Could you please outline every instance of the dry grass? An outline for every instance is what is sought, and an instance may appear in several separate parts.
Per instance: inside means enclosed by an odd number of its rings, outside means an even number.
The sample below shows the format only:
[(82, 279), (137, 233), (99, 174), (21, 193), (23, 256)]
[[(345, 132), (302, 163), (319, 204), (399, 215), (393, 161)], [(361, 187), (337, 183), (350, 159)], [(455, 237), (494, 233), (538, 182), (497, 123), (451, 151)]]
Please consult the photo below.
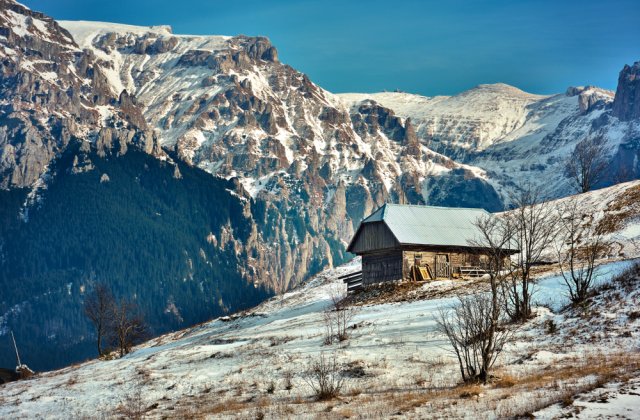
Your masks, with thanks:
[(456, 280), (455, 284), (450, 287), (442, 288), (423, 287), (431, 282), (412, 282), (386, 283), (363, 289), (349, 296), (345, 299), (347, 304), (356, 306), (365, 305), (372, 305), (396, 302), (410, 302), (420, 300), (437, 299), (451, 295), (454, 290), (457, 295), (489, 288), (487, 282), (478, 279), (474, 280)]
[(77, 374), (74, 374), (70, 375), (66, 383), (66, 385), (70, 387), (78, 383), (78, 376)]
[[(209, 415), (236, 415), (256, 410), (268, 417), (280, 417), (286, 408), (286, 416), (302, 413), (314, 413), (323, 418), (345, 418), (401, 415), (413, 412), (419, 413), (426, 405), (431, 410), (441, 410), (442, 414), (454, 416), (466, 410), (476, 411), (495, 410), (505, 416), (524, 416), (554, 403), (571, 404), (576, 394), (591, 390), (611, 381), (625, 380), (640, 371), (640, 354), (623, 353), (609, 354), (599, 354), (593, 353), (581, 358), (569, 358), (537, 370), (533, 373), (521, 372), (517, 374), (510, 370), (497, 371), (493, 382), (487, 385), (469, 384), (438, 388), (428, 384), (422, 389), (391, 389), (368, 387), (363, 391), (347, 393), (337, 403), (327, 404), (298, 396), (289, 398), (265, 397), (255, 401), (229, 400), (208, 405), (199, 405), (203, 413)], [(518, 395), (531, 395), (519, 403), (514, 397)], [(349, 407), (341, 406), (348, 403)]]
[(628, 189), (622, 194), (610, 203), (605, 211), (604, 216), (599, 222), (597, 228), (598, 231), (604, 234), (611, 233), (621, 230), (627, 220), (639, 214), (639, 211), (637, 207), (640, 200), (640, 186), (636, 186)]
[[(430, 408), (442, 410), (443, 415), (449, 414), (455, 416), (455, 407), (462, 409), (462, 404), (471, 405), (479, 410), (498, 409), (505, 416), (523, 416), (555, 403), (569, 404), (576, 394), (589, 391), (612, 381), (625, 381), (640, 371), (640, 354), (617, 353), (615, 354), (592, 354), (579, 359), (568, 359), (546, 367), (532, 374), (515, 375), (509, 372), (498, 372), (493, 382), (485, 386), (474, 384), (467, 384), (454, 387), (388, 392), (382, 392), (376, 395), (364, 394), (357, 398), (357, 404), (365, 412), (376, 407), (385, 407), (387, 415), (411, 412), (427, 404)], [(519, 395), (529, 395), (536, 396), (519, 403), (513, 397)]]
[(512, 375), (508, 374), (504, 374), (499, 377), (496, 377), (493, 383), (496, 388), (509, 388), (513, 387), (518, 383), (518, 379)]

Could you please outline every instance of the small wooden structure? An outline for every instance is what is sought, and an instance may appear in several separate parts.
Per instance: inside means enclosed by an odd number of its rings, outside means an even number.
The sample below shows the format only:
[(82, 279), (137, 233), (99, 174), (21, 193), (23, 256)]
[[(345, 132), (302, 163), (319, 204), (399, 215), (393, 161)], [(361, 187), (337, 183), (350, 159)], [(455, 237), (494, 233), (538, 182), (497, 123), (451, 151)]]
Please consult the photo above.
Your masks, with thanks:
[(347, 286), (347, 293), (351, 293), (361, 288), (362, 288), (362, 271), (357, 271), (359, 272), (350, 273), (339, 277), (339, 280), (342, 280)]
[[(464, 278), (483, 276), (487, 260), (487, 250), (473, 245), (479, 238), (479, 233), (474, 223), (481, 217), (486, 217), (490, 214), (482, 209), (454, 208), (408, 205), (385, 204), (362, 221), (356, 233), (348, 246), (347, 251), (362, 256), (362, 285), (404, 280), (421, 281), (437, 279)], [(506, 255), (514, 251), (505, 250)]]

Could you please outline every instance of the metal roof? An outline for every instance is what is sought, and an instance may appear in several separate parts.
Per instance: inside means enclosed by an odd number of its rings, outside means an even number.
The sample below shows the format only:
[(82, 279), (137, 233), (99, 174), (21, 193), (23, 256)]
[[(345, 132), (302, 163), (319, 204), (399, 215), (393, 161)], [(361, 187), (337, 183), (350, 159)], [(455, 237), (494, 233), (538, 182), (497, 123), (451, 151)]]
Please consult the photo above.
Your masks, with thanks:
[(474, 223), (479, 218), (490, 214), (485, 209), (469, 208), (454, 208), (414, 205), (385, 204), (362, 221), (362, 224), (384, 221), (400, 244), (446, 246), (470, 246), (469, 242), (479, 238), (478, 230)]

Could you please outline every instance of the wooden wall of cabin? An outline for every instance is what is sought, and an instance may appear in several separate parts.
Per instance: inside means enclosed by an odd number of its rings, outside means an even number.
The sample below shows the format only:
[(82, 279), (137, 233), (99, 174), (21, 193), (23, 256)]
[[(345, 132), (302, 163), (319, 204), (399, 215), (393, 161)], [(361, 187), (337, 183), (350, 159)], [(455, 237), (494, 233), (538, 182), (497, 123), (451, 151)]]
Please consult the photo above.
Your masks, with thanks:
[(403, 274), (402, 251), (398, 250), (393, 250), (388, 252), (379, 254), (366, 254), (362, 256), (363, 285), (367, 285), (391, 281), (398, 281), (403, 279)]
[(474, 252), (469, 252), (446, 250), (439, 251), (429, 250), (404, 250), (402, 255), (403, 267), (403, 278), (407, 280), (411, 280), (411, 268), (414, 264), (416, 256), (420, 256), (422, 266), (428, 265), (433, 275), (436, 276), (436, 255), (447, 255), (448, 260), (451, 268), (451, 274), (455, 273), (458, 268), (464, 266), (483, 266), (483, 259), (487, 258), (480, 253)]
[(362, 224), (362, 225), (354, 239), (350, 252), (356, 254), (363, 254), (368, 252), (394, 248), (398, 246), (398, 243), (392, 233), (384, 222), (372, 222)]

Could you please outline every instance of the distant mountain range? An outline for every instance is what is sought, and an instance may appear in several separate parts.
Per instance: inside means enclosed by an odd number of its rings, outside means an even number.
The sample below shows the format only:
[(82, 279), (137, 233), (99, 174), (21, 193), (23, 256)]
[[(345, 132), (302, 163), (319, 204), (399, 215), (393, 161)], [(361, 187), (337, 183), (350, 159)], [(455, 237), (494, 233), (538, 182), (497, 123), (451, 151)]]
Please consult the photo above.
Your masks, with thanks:
[[(9, 327), (23, 332), (32, 349), (57, 352), (56, 362), (38, 359), (44, 369), (89, 356), (90, 331), (80, 312), (80, 303), (93, 282), (109, 281), (120, 295), (136, 296), (147, 310), (157, 333), (254, 304), (268, 294), (287, 290), (323, 268), (348, 260), (345, 247), (362, 217), (387, 201), (503, 210), (509, 193), (524, 181), (545, 182), (549, 197), (561, 197), (573, 192), (561, 169), (577, 142), (587, 138), (603, 137), (610, 153), (608, 175), (599, 187), (639, 177), (640, 125), (640, 63), (623, 68), (616, 94), (593, 87), (569, 88), (565, 93), (549, 96), (532, 95), (503, 84), (483, 85), (455, 96), (430, 98), (404, 93), (332, 94), (278, 59), (277, 51), (265, 37), (174, 35), (168, 26), (144, 27), (95, 22), (59, 22), (10, 0), (0, 0), (0, 223), (0, 364), (12, 363), (1, 339)], [(85, 350), (59, 350), (62, 341)]]

